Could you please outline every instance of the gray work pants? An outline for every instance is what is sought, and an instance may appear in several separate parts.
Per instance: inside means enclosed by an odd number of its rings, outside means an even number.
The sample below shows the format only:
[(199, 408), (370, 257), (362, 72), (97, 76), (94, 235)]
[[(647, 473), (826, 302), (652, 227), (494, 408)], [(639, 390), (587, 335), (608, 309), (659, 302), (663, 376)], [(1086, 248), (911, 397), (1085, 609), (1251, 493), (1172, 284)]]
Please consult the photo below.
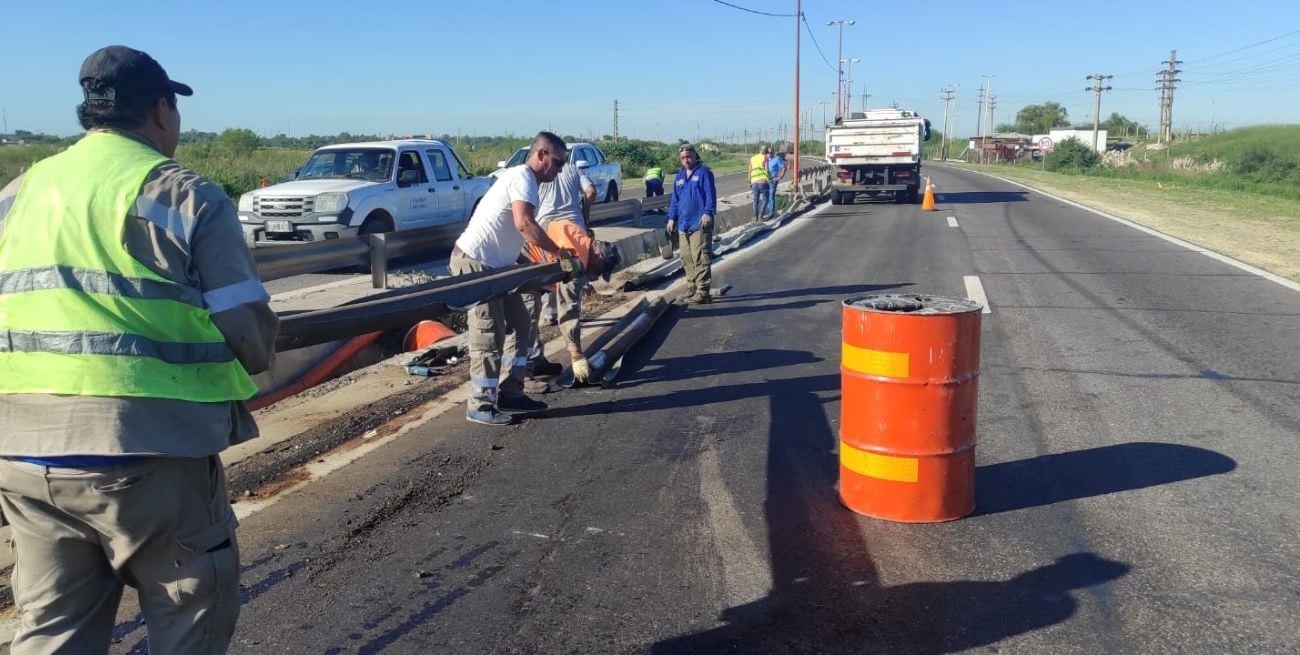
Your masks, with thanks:
[(558, 308), (558, 320), (560, 333), (564, 337), (569, 353), (582, 353), (581, 327), (580, 326), (582, 294), (587, 281), (585, 277), (578, 277), (570, 281), (557, 283), (556, 292)]
[(226, 654), (240, 611), (238, 547), (235, 532), (237, 522), (230, 506), (222, 463), (216, 455), (202, 458), (151, 457), (135, 464), (105, 469), (54, 468), (0, 458), (0, 506), (11, 525), (15, 559), (11, 586), (21, 622), (10, 646), (13, 655), (31, 655), (107, 653), (124, 584), (136, 588), (152, 654)]
[[(515, 396), (522, 394), (529, 349), (535, 340), (532, 333), (536, 323), (520, 294), (513, 293), (471, 306), (467, 313), (471, 387), (468, 403), (469, 410), (485, 410), (495, 405), (498, 389), (501, 394)], [(449, 270), (454, 276), (489, 270), (483, 262), (454, 253), (449, 262)]]
[(712, 238), (712, 229), (702, 229), (689, 233), (679, 231), (679, 255), (684, 265), (687, 281), (688, 293), (705, 295), (709, 294), (711, 283), (710, 247)]

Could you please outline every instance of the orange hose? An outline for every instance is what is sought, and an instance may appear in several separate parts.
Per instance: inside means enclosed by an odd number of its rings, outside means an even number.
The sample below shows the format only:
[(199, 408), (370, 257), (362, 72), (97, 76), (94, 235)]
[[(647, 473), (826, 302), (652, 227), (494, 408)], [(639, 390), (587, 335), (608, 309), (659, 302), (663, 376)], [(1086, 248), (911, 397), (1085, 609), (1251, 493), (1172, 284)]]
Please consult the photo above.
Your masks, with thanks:
[(295, 382), (270, 392), (255, 397), (248, 402), (249, 410), (258, 410), (325, 382), (341, 366), (379, 338), (383, 331), (377, 331), (352, 338), (340, 348), (313, 367)]

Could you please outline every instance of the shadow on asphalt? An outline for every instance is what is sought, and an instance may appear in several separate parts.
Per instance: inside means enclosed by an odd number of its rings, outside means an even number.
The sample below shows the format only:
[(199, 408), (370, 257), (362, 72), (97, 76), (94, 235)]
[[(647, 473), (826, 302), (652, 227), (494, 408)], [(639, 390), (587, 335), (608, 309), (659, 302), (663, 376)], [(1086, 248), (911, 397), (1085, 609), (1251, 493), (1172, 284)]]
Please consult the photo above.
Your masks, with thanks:
[(764, 512), (771, 556), (772, 591), (765, 598), (723, 611), (724, 626), (655, 643), (649, 652), (662, 655), (732, 653), (951, 653), (990, 644), (1066, 620), (1075, 613), (1078, 604), (1068, 591), (1102, 584), (1125, 575), (1131, 567), (1087, 552), (1068, 555), (1053, 563), (1004, 580), (974, 580), (882, 586), (861, 531), (860, 518), (840, 505), (835, 489), (839, 464), (833, 452), (837, 439), (822, 406), (827, 377), (837, 389), (839, 376), (815, 376), (764, 383), (771, 413)]
[(809, 296), (831, 296), (839, 300), (851, 296), (884, 292), (893, 289), (910, 286), (914, 282), (900, 282), (902, 283), (847, 285), (781, 290), (761, 293), (735, 294), (718, 297), (714, 301), (713, 305), (723, 305), (741, 301)]
[(1035, 507), (1066, 501), (1150, 487), (1230, 472), (1236, 468), (1236, 461), (1215, 451), (1177, 444), (1136, 442), (1041, 456), (1029, 459), (978, 467), (976, 471), (976, 515), (986, 515)]
[(941, 204), (983, 204), (1027, 201), (1027, 191), (994, 191), (990, 192), (944, 192), (937, 194), (936, 201)]

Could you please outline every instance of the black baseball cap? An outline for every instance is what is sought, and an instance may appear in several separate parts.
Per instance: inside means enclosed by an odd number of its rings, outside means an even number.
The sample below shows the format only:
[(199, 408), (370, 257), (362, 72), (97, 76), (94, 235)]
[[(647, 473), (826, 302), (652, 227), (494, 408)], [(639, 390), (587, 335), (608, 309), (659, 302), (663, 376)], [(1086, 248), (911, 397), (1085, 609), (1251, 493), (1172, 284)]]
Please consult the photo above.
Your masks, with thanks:
[(89, 55), (82, 64), (79, 79), (86, 101), (113, 101), (119, 98), (155, 97), (167, 90), (182, 96), (192, 96), (193, 90), (188, 85), (171, 80), (159, 63), (146, 53), (123, 46), (115, 45), (102, 48)]

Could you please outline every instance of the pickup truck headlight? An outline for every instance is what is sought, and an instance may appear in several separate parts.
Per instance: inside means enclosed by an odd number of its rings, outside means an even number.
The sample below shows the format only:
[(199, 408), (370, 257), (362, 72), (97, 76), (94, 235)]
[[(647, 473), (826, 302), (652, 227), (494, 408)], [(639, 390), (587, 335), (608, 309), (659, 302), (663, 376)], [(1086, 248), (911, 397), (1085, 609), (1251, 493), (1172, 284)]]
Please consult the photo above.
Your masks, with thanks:
[(320, 193), (316, 198), (314, 206), (314, 211), (319, 212), (339, 212), (348, 206), (348, 197), (346, 193), (336, 193)]
[(253, 192), (248, 192), (240, 196), (238, 203), (238, 211), (245, 212), (253, 212)]

